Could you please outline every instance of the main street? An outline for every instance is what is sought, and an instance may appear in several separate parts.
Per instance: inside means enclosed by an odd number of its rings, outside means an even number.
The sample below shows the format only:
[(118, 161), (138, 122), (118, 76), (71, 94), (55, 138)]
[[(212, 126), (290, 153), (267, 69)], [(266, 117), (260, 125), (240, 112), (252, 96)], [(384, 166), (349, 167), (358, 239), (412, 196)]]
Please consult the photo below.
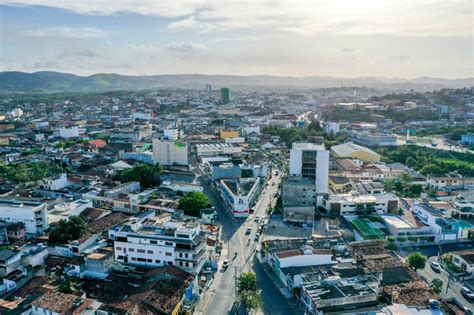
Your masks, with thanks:
[[(418, 274), (422, 277), (429, 283), (436, 278), (442, 280), (443, 284), (443, 289), (440, 295), (444, 298), (454, 298), (464, 305), (465, 307), (474, 312), (474, 308), (470, 301), (466, 300), (460, 292), (461, 287), (463, 287), (462, 283), (458, 281), (448, 279), (448, 273), (443, 269), (439, 272), (434, 271), (429, 264), (428, 261), (424, 269), (418, 271)], [(437, 256), (429, 257), (429, 261), (437, 261)], [(449, 289), (447, 290), (448, 281), (449, 283)]]
[[(256, 272), (260, 288), (264, 289), (262, 296), (264, 313), (273, 314), (291, 314), (292, 311), (289, 305), (259, 265), (258, 262), (254, 263), (254, 255), (259, 242), (254, 240), (259, 225), (254, 220), (257, 215), (260, 217), (264, 216), (271, 203), (275, 202), (274, 197), (278, 190), (281, 176), (272, 176), (262, 193), (259, 201), (254, 208), (254, 213), (245, 220), (235, 219), (224, 204), (216, 192), (210, 187), (206, 178), (200, 175), (200, 181), (204, 188), (204, 193), (208, 196), (218, 212), (219, 221), (222, 225), (222, 239), (224, 243), (224, 248), (222, 252), (221, 261), (228, 259), (230, 263), (228, 269), (223, 269), (219, 262), (219, 269), (216, 273), (213, 283), (207, 291), (203, 294), (201, 302), (197, 308), (196, 313), (201, 314), (226, 314), (231, 310), (235, 300), (236, 280), (240, 273), (251, 271)], [(251, 234), (246, 236), (246, 231), (249, 226), (252, 230)], [(272, 291), (272, 294), (266, 294)]]

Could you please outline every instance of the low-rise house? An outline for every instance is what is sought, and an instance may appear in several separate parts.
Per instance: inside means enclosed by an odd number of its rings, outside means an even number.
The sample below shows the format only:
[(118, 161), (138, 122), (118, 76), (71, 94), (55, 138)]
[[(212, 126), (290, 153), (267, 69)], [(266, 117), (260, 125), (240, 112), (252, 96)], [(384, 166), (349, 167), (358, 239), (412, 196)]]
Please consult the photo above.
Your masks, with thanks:
[(102, 304), (94, 299), (79, 297), (75, 295), (64, 293), (57, 291), (51, 290), (35, 300), (31, 302), (31, 315), (65, 315), (69, 314), (80, 315), (87, 315), (96, 312)]
[(458, 251), (450, 252), (449, 254), (451, 257), (451, 262), (463, 270), (467, 273), (472, 275), (474, 271), (474, 250), (466, 250), (464, 251)]
[(0, 252), (0, 277), (4, 277), (14, 271), (20, 269), (22, 269), (21, 260), (21, 256), (22, 258), (21, 252), (17, 250), (7, 249), (1, 249)]
[(427, 175), (427, 183), (428, 187), (434, 189), (438, 190), (445, 189), (449, 190), (464, 189), (469, 190), (474, 189), (474, 177), (467, 177), (463, 176), (456, 172), (451, 172), (446, 174), (440, 175)]

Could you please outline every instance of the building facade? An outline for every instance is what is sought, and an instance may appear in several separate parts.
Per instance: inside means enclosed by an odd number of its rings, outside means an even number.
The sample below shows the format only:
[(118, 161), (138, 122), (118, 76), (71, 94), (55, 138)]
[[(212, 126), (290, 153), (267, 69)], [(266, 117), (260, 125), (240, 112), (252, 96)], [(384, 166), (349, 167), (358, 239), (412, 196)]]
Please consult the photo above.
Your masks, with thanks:
[(189, 144), (172, 140), (158, 139), (153, 139), (153, 155), (155, 164), (158, 163), (165, 166), (180, 165), (188, 165), (188, 145)]

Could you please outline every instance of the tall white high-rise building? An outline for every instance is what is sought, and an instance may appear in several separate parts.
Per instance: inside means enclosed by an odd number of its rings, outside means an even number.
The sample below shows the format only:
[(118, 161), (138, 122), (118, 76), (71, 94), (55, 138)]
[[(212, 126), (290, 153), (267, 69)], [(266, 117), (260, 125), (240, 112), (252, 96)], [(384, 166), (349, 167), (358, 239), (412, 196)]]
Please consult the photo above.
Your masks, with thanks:
[(188, 147), (187, 143), (185, 143), (173, 140), (161, 139), (153, 139), (153, 152), (154, 164), (158, 163), (165, 166), (180, 165), (188, 165)]
[(315, 181), (316, 191), (319, 194), (328, 192), (329, 155), (329, 151), (325, 149), (324, 144), (317, 144), (305, 142), (294, 142), (290, 154), (290, 167), (289, 172), (291, 176), (299, 176), (313, 179)]

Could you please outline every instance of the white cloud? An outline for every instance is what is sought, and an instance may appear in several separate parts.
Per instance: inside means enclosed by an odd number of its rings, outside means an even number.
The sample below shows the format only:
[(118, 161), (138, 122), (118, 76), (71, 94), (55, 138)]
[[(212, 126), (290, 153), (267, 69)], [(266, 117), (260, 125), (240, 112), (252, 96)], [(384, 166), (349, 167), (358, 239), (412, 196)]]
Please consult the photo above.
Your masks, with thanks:
[(100, 38), (106, 36), (105, 32), (97, 28), (91, 27), (54, 27), (38, 29), (22, 31), (23, 35), (33, 37), (50, 37), (73, 38), (79, 39), (92, 38)]
[(269, 33), (280, 31), (313, 35), (327, 34), (354, 35), (383, 34), (405, 36), (472, 36), (472, 0), (336, 0), (240, 0), (135, 0), (86, 0), (76, 1), (54, 0), (0, 0), (0, 4), (21, 5), (37, 5), (70, 10), (80, 14), (89, 14), (108, 15), (124, 12), (130, 12), (145, 15), (156, 15), (166, 17), (182, 17), (182, 19), (169, 24), (169, 29), (189, 29), (200, 32), (218, 31), (251, 28)]
[(187, 41), (185, 42), (174, 42), (167, 45), (166, 48), (169, 50), (186, 53), (187, 52), (196, 52), (205, 50), (208, 48), (203, 45), (198, 44)]

